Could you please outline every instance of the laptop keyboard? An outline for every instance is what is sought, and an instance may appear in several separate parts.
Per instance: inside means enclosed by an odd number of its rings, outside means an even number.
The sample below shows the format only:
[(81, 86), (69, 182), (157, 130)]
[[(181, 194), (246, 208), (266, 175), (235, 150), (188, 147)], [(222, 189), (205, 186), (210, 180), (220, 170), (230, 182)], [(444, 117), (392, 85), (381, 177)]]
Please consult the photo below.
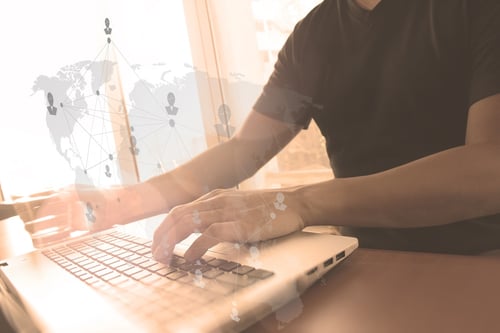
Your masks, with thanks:
[(188, 262), (182, 257), (175, 255), (168, 265), (154, 260), (150, 251), (151, 241), (116, 231), (109, 233), (98, 235), (51, 248), (41, 252), (48, 258), (99, 292), (112, 300), (129, 314), (142, 321), (146, 320), (158, 329), (179, 317), (192, 315), (203, 306), (273, 275), (272, 272), (209, 256), (204, 256), (195, 262)]

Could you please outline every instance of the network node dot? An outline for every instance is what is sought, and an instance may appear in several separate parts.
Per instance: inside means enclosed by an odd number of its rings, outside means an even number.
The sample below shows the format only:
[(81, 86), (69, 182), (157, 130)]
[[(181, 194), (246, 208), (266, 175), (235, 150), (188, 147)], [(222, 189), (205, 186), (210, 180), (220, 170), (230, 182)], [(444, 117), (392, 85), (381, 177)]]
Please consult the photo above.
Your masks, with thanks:
[(174, 119), (170, 119), (169, 122), (170, 127), (175, 127), (175, 123)]

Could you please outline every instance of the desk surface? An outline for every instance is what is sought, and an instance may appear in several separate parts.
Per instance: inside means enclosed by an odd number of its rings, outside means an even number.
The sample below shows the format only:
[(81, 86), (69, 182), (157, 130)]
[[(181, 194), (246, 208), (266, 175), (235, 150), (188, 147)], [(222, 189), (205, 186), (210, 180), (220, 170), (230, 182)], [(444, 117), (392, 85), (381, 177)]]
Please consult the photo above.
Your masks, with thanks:
[[(299, 332), (381, 332), (385, 333), (396, 332), (500, 332), (500, 322), (497, 309), (500, 308), (500, 259), (493, 257), (474, 257), (358, 249), (347, 260), (336, 267), (298, 299), (259, 322), (246, 332), (278, 332), (282, 333)], [(28, 251), (32, 246), (29, 237), (24, 231), (22, 223), (17, 217), (0, 221), (0, 260)], [(15, 235), (16, 242), (8, 235)]]
[(498, 309), (500, 305), (500, 259), (491, 257), (474, 257), (358, 249), (351, 257), (326, 275), (323, 281), (316, 284), (303, 295), (300, 302), (294, 306), (302, 308), (300, 315), (289, 324), (284, 325), (277, 322), (275, 314), (271, 315), (252, 328), (248, 332), (279, 332), (283, 333), (296, 332), (373, 332), (500, 332), (500, 320), (498, 320)]

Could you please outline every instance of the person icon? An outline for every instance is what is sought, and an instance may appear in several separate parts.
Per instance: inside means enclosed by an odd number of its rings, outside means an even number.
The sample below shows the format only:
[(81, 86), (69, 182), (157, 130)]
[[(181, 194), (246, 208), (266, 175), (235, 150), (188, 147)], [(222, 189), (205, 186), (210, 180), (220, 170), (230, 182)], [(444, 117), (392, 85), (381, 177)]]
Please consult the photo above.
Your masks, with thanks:
[(94, 215), (92, 206), (91, 204), (87, 202), (86, 207), (86, 216), (88, 221), (94, 223), (96, 219)]
[(175, 95), (171, 92), (170, 91), (167, 95), (167, 100), (169, 105), (165, 107), (166, 111), (168, 115), (176, 115), (178, 112), (178, 107), (175, 106)]
[(111, 174), (109, 165), (105, 165), (105, 175), (109, 178), (113, 175)]
[(229, 138), (230, 137), (234, 134), (235, 128), (236, 127), (229, 125), (229, 121), (231, 117), (231, 111), (228, 105), (224, 104), (223, 104), (219, 107), (218, 111), (218, 115), (220, 123), (216, 124), (215, 127), (218, 136), (223, 137)]
[(54, 102), (53, 96), (51, 92), (50, 91), (47, 95), (47, 100), (49, 104), (47, 107), (47, 109), (50, 115), (54, 115), (54, 117), (57, 113), (57, 107), (53, 106)]
[(131, 138), (131, 147), (129, 147), (130, 150), (133, 155), (138, 155), (140, 150), (137, 147), (137, 142), (136, 137), (132, 135)]
[[(193, 281), (196, 287), (197, 286), (199, 288), (203, 288), (205, 287), (205, 283), (203, 280), (203, 274), (201, 270), (202, 269), (197, 268), (194, 272), (194, 276)], [(201, 265), (201, 261), (197, 261), (196, 265)]]
[(232, 303), (232, 307), (231, 314), (230, 316), (233, 321), (238, 322), (240, 321), (239, 313), (237, 308), (237, 304), (234, 300)]
[(284, 203), (285, 197), (283, 193), (282, 192), (278, 192), (280, 193), (277, 193), (275, 202), (274, 203), (274, 207), (279, 210), (282, 211), (284, 211), (287, 207), (286, 203), (285, 205)]
[(110, 35), (112, 31), (112, 28), (110, 28), (110, 20), (107, 18), (105, 18), (105, 27), (104, 31), (106, 35)]
[(260, 253), (260, 252), (257, 246), (253, 245), (249, 248), (250, 259), (251, 265), (257, 267), (261, 266), (261, 262), (259, 261)]

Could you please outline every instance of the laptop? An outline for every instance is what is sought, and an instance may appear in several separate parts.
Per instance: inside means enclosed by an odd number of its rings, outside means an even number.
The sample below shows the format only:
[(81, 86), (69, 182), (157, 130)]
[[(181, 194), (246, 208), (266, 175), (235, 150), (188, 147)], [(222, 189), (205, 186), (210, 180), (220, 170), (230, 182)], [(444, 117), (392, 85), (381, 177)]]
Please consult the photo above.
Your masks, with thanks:
[(300, 296), (303, 292), (328, 271), (348, 257), (358, 246), (357, 238), (301, 231), (281, 238), (254, 244), (240, 244), (222, 243), (212, 248), (197, 262), (191, 263), (184, 261), (183, 254), (198, 235), (193, 235), (177, 245), (171, 263), (156, 262), (150, 252), (151, 241), (144, 232), (144, 224), (136, 222), (126, 226), (117, 226), (108, 230), (63, 241), (5, 261), (0, 264), (0, 304), (14, 329), (20, 332), (234, 332), (241, 331)]

